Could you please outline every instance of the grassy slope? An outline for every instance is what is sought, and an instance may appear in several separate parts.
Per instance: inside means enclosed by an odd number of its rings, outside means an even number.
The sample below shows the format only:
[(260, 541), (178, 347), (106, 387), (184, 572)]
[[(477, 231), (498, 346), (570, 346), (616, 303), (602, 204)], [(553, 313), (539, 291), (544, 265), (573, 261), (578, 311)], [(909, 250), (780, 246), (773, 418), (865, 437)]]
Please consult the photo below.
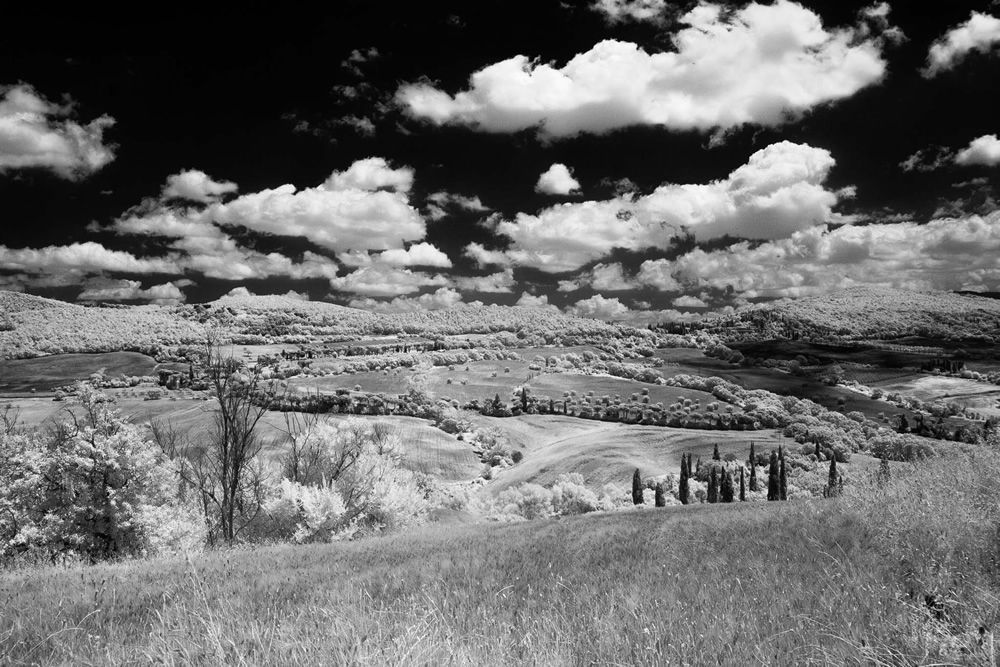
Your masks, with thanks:
[(830, 502), (670, 508), (505, 525), (447, 526), (386, 538), (330, 545), (263, 548), (172, 560), (0, 574), (0, 593), (8, 628), (0, 637), (0, 664), (329, 664), (485, 665), (636, 664), (852, 664), (879, 659), (912, 664), (920, 661), (912, 609), (900, 600), (894, 564), (877, 552), (863, 516)]
[(107, 378), (120, 375), (139, 376), (152, 375), (157, 362), (147, 355), (131, 352), (116, 352), (99, 354), (68, 354), (37, 358), (0, 361), (0, 392), (24, 392), (33, 389), (43, 391), (84, 379), (96, 372), (102, 372)]
[[(482, 465), (467, 444), (432, 426), (428, 421), (410, 417), (361, 417), (388, 422), (394, 426), (403, 444), (402, 452), (404, 465), (414, 470), (431, 474), (445, 481), (471, 480), (480, 474)], [(145, 401), (131, 398), (118, 398), (118, 406), (124, 415), (129, 416), (134, 423), (145, 424), (154, 419), (170, 423), (177, 432), (185, 434), (195, 442), (209, 437), (213, 428), (213, 402), (191, 399)], [(21, 398), (10, 401), (20, 412), (21, 424), (44, 427), (48, 423), (62, 418), (65, 410), (73, 408), (71, 403), (42, 398)], [(264, 444), (264, 456), (276, 461), (286, 450), (289, 428), (283, 412), (267, 412), (262, 420), (260, 434)], [(334, 421), (345, 419), (341, 414), (324, 416)], [(291, 414), (290, 418), (302, 420), (304, 416)]]
[(718, 443), (722, 455), (733, 451), (742, 459), (748, 455), (750, 440), (754, 441), (765, 450), (776, 445), (775, 431), (767, 430), (754, 432), (689, 430), (584, 420), (572, 417), (531, 415), (505, 419), (478, 417), (477, 423), (499, 427), (507, 433), (512, 445), (524, 452), (524, 459), (514, 467), (500, 473), (488, 488), (495, 493), (524, 482), (531, 482), (546, 485), (553, 483), (561, 473), (581, 473), (589, 487), (599, 488), (606, 483), (627, 484), (636, 467), (647, 477), (679, 472), (681, 455), (687, 452), (707, 460), (711, 458), (714, 446)]

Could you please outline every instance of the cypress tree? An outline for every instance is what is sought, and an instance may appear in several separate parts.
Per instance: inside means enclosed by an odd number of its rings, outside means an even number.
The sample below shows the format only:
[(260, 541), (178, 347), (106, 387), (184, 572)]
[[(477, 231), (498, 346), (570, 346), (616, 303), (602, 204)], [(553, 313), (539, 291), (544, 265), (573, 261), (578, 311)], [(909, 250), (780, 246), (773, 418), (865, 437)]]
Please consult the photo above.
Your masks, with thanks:
[(817, 442), (815, 445), (815, 449), (814, 454), (817, 460), (817, 461), (821, 460), (821, 455), (820, 444)]
[(666, 503), (665, 499), (664, 484), (663, 482), (658, 482), (655, 488), (655, 507), (665, 507)]
[(709, 481), (708, 496), (708, 503), (717, 503), (719, 500), (719, 482), (717, 472), (717, 468), (713, 465), (711, 468)]
[(714, 449), (712, 459), (715, 461), (721, 461), (721, 458), (717, 442), (714, 446)]
[(740, 470), (740, 487), (739, 498), (740, 502), (745, 502), (746, 500), (745, 470), (741, 465)]
[(732, 475), (730, 471), (727, 468), (724, 472), (722, 481), (721, 494), (722, 502), (727, 503), (732, 503), (734, 500), (734, 485)]
[(678, 494), (680, 502), (685, 505), (689, 503), (688, 494), (689, 496), (689, 456), (682, 453), (681, 470), (679, 485), (679, 490)]
[(751, 442), (749, 462), (750, 474), (749, 485), (750, 491), (755, 492), (759, 490), (756, 469), (756, 464), (755, 447), (753, 442)]
[(768, 480), (767, 501), (773, 501), (778, 500), (780, 496), (778, 464), (778, 457), (776, 452), (772, 450), (769, 465)]
[(644, 504), (642, 481), (639, 469), (637, 468), (634, 473), (632, 483), (632, 499), (634, 504), (637, 505)]
[(787, 488), (786, 465), (784, 457), (782, 457), (780, 461), (779, 484), (779, 496), (781, 501), (787, 500)]
[(700, 473), (703, 464), (702, 463), (700, 455), (696, 461), (695, 472), (695, 474)]
[(832, 496), (836, 495), (837, 491), (838, 474), (836, 456), (832, 456), (829, 471), (827, 490), (827, 495)]

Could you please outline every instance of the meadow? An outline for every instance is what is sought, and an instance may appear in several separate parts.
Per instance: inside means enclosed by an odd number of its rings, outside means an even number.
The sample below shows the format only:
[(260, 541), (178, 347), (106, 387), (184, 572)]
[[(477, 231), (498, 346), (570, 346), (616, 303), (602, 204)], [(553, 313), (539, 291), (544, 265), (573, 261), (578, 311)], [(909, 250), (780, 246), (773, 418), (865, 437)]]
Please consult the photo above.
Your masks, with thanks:
[(799, 447), (787, 438), (779, 438), (775, 430), (763, 430), (750, 433), (737, 431), (705, 431), (593, 421), (553, 415), (525, 415), (507, 419), (479, 417), (477, 423), (495, 426), (505, 432), (512, 444), (523, 453), (524, 459), (512, 468), (495, 473), (495, 478), (488, 488), (494, 494), (516, 485), (527, 482), (550, 486), (564, 473), (580, 473), (588, 487), (599, 489), (605, 484), (627, 485), (637, 467), (644, 477), (660, 477), (669, 474), (679, 475), (681, 454), (689, 454), (709, 462), (716, 444), (722, 456), (732, 452), (740, 461), (747, 458), (751, 441), (755, 442), (758, 451), (768, 451), (780, 444)]
[(63, 385), (70, 384), (76, 380), (87, 378), (98, 371), (108, 378), (124, 374), (130, 376), (145, 376), (152, 375), (158, 363), (153, 358), (143, 354), (132, 352), (112, 352), (96, 354), (63, 354), (26, 359), (0, 360), (0, 393), (22, 393), (34, 390), (47, 391)]
[[(955, 458), (900, 468), (888, 483), (859, 482), (848, 496), (837, 500), (650, 508), (502, 525), (449, 525), (345, 543), (227, 550), (186, 557), (91, 566), (42, 567), (0, 573), (0, 597), (6, 624), (0, 634), (0, 663), (11, 665), (239, 664), (248, 665), (342, 664), (347, 665), (574, 665), (578, 664), (689, 665), (994, 664), (1000, 611), (995, 563), (1000, 547), (990, 536), (997, 522), (998, 462), (995, 453), (976, 459)], [(971, 484), (957, 493), (949, 486), (963, 477)]]

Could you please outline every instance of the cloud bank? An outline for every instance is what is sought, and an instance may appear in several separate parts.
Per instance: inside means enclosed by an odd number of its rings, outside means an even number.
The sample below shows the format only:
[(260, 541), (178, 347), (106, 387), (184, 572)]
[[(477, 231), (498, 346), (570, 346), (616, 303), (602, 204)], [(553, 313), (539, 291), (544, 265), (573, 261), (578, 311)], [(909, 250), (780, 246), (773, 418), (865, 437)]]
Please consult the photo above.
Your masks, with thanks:
[(397, 92), (397, 101), (414, 117), (434, 123), (469, 125), (488, 132), (514, 132), (537, 127), (545, 138), (567, 137), (582, 133), (600, 134), (634, 125), (660, 126), (673, 130), (729, 129), (745, 125), (775, 126), (821, 105), (850, 97), (865, 87), (881, 82), (887, 67), (881, 54), (882, 34), (869, 26), (870, 16), (856, 27), (827, 30), (816, 13), (796, 3), (780, 0), (770, 5), (752, 3), (730, 14), (719, 5), (703, 2), (679, 19), (685, 27), (673, 36), (675, 51), (651, 53), (631, 42), (606, 39), (560, 67), (519, 55), (487, 66), (471, 75), (469, 88), (453, 96), (428, 83), (405, 84)]

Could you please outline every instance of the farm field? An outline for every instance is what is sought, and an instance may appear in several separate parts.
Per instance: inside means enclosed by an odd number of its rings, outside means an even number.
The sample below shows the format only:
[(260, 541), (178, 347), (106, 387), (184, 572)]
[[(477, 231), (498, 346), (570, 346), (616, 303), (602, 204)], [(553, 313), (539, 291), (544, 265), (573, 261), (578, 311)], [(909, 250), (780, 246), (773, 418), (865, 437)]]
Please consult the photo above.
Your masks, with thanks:
[(628, 484), (635, 469), (639, 468), (645, 477), (655, 477), (670, 473), (679, 474), (681, 455), (686, 453), (709, 460), (717, 443), (722, 456), (732, 452), (743, 460), (749, 454), (750, 441), (755, 442), (759, 451), (767, 451), (781, 444), (788, 446), (795, 443), (787, 438), (779, 438), (775, 430), (764, 430), (752, 432), (728, 431), (705, 431), (593, 421), (554, 415), (522, 415), (511, 418), (476, 417), (476, 423), (498, 427), (507, 434), (513, 446), (523, 452), (524, 458), (519, 464), (498, 473), (496, 479), (487, 488), (494, 494), (527, 481), (550, 486), (563, 473), (580, 473), (589, 487), (598, 488), (607, 483)]
[(905, 381), (880, 384), (880, 388), (888, 392), (898, 392), (906, 396), (912, 396), (923, 401), (932, 401), (939, 400), (957, 403), (988, 416), (1000, 416), (1000, 387), (968, 379), (928, 375), (924, 375)]
[[(448, 397), (464, 403), (475, 399), (482, 400), (493, 397), (498, 393), (505, 399), (515, 387), (522, 385), (530, 372), (527, 363), (509, 360), (469, 362), (465, 365), (456, 365), (453, 371), (445, 367), (434, 367), (425, 374), (428, 390), (434, 398)], [(412, 369), (400, 368), (380, 371), (317, 377), (297, 377), (289, 379), (289, 386), (301, 390), (331, 392), (340, 389), (352, 390), (359, 384), (362, 391), (392, 395), (404, 394), (408, 391), (407, 378), (413, 375)], [(510, 373), (505, 372), (504, 368), (510, 368)]]
[(576, 391), (578, 400), (592, 391), (595, 398), (600, 399), (605, 396), (619, 396), (623, 402), (627, 402), (634, 393), (641, 397), (643, 390), (647, 390), (650, 404), (663, 403), (665, 407), (675, 402), (681, 397), (701, 401), (701, 411), (707, 404), (718, 400), (710, 393), (673, 387), (656, 385), (605, 375), (589, 375), (577, 373), (546, 373), (532, 379), (526, 384), (537, 397), (546, 396), (559, 401), (565, 391)]
[[(477, 478), (483, 466), (467, 444), (436, 428), (425, 420), (401, 416), (362, 416), (358, 418), (391, 423), (402, 442), (402, 459), (405, 466), (415, 471), (431, 474), (445, 481), (462, 481)], [(196, 441), (209, 436), (213, 428), (212, 402), (194, 398), (162, 399), (150, 401), (119, 397), (116, 404), (135, 424), (146, 424), (154, 419), (170, 425), (175, 431)], [(8, 403), (18, 411), (21, 424), (41, 427), (60, 419), (73, 404), (39, 397), (0, 400), (0, 407)], [(268, 411), (261, 421), (260, 436), (264, 444), (263, 454), (268, 460), (276, 461), (286, 452), (289, 428), (284, 412)], [(347, 415), (324, 415), (323, 418), (336, 422), (346, 419)], [(289, 413), (289, 417), (302, 423), (305, 416)]]
[(121, 375), (136, 376), (145, 376), (152, 375), (158, 363), (153, 358), (141, 353), (129, 352), (114, 352), (97, 354), (65, 354), (24, 359), (0, 361), (0, 393), (12, 393), (27, 392), (32, 390), (45, 391), (80, 380), (86, 379), (95, 372), (100, 372), (109, 377)]
[[(915, 420), (915, 412), (875, 399), (843, 386), (831, 386), (809, 376), (795, 376), (775, 369), (736, 366), (723, 361), (704, 356), (700, 350), (674, 348), (656, 350), (657, 356), (668, 362), (677, 364), (657, 369), (665, 378), (680, 374), (716, 376), (747, 389), (763, 389), (779, 395), (790, 395), (802, 399), (809, 399), (828, 409), (846, 412), (859, 411), (871, 420), (880, 421), (879, 414), (890, 416), (901, 414), (906, 415), (908, 420)], [(920, 374), (905, 372), (904, 377)], [(890, 368), (887, 373), (899, 372)]]

